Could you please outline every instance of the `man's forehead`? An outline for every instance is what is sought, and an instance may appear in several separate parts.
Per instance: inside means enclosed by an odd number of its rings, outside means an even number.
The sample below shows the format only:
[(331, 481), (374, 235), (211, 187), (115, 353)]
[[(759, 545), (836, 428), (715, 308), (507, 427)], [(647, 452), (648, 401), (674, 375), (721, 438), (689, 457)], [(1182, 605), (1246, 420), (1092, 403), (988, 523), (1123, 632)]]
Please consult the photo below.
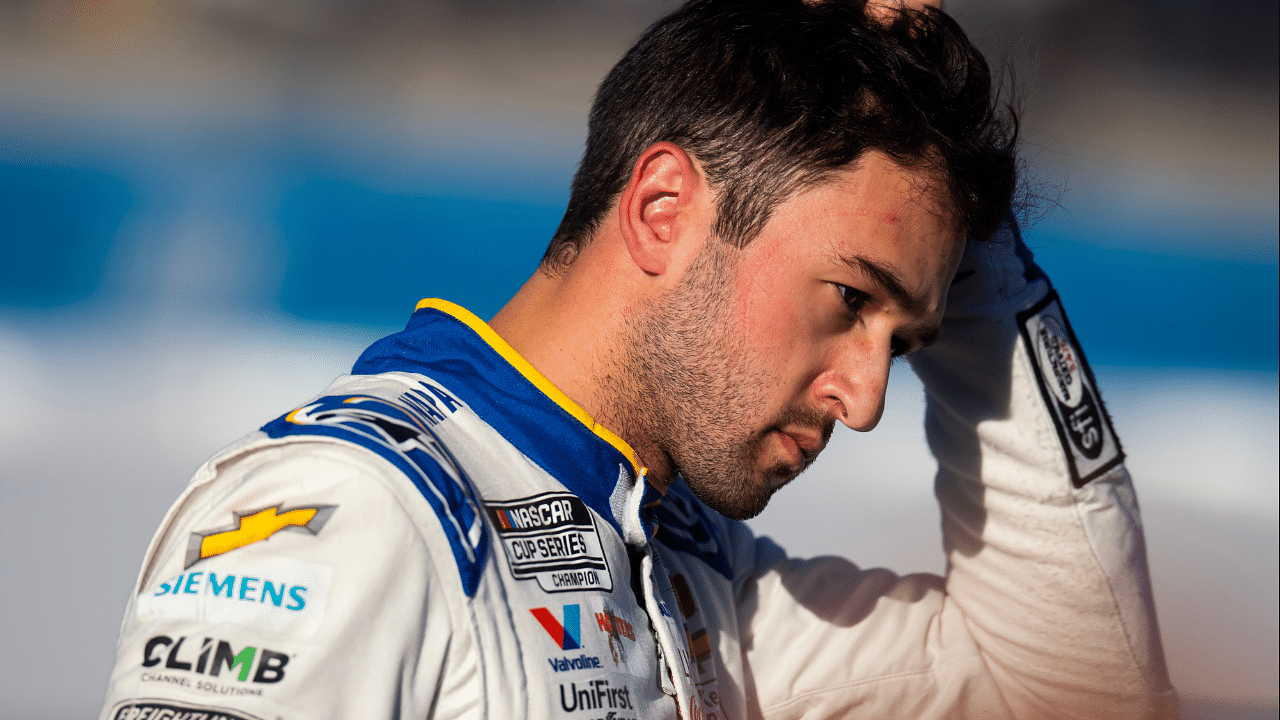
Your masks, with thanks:
[[(949, 224), (955, 222), (951, 199), (950, 179), (945, 171), (926, 159), (908, 163), (900, 162), (880, 150), (872, 149), (865, 152), (852, 162), (816, 175), (792, 192), (784, 202), (826, 186), (838, 185), (852, 191), (855, 197), (861, 197), (865, 202), (841, 202), (829, 204), (823, 211), (836, 214), (868, 217), (888, 223), (898, 223), (922, 210), (927, 214), (948, 219)], [(869, 203), (871, 193), (876, 196), (877, 204)]]

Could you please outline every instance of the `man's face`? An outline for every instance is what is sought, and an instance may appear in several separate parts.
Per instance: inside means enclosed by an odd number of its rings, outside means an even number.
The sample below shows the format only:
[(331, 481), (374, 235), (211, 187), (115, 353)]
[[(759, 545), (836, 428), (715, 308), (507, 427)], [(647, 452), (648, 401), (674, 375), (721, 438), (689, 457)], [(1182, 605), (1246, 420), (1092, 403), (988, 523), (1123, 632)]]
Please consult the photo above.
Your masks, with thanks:
[(638, 421), (702, 500), (727, 517), (746, 518), (759, 514), (775, 491), (805, 469), (824, 447), (837, 420), (859, 431), (871, 430), (880, 419), (891, 358), (924, 345), (937, 333), (949, 285), (965, 245), (960, 230), (934, 203), (926, 178), (905, 170), (882, 154), (871, 152), (826, 183), (804, 190), (777, 207), (760, 235), (741, 251), (711, 237), (678, 286), (632, 320), (634, 352), (630, 375), (637, 383), (648, 416)]

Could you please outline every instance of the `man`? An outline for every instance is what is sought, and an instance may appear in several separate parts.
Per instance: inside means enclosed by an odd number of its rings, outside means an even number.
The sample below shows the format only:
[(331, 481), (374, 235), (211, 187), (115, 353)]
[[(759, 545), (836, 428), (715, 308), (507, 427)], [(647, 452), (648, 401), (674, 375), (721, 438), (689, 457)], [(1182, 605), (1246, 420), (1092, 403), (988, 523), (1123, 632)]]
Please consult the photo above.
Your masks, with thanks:
[[(423, 300), (405, 331), (375, 343), (333, 387), (219, 454), (201, 469), (154, 539), (128, 611), (103, 717), (392, 718), (1155, 717), (1177, 713), (1162, 661), (1132, 488), (1112, 428), (1056, 297), (1005, 218), (1014, 186), (1013, 123), (996, 106), (986, 65), (950, 19), (935, 11), (865, 11), (858, 3), (695, 1), (653, 26), (602, 83), (568, 210), (539, 270), (488, 325), (447, 300)], [(820, 452), (837, 421), (867, 431), (879, 420), (891, 359), (907, 354), (929, 393), (928, 436), (940, 463), (938, 481), (950, 567), (947, 578), (865, 571), (838, 559), (794, 560), (732, 518), (752, 517)]]

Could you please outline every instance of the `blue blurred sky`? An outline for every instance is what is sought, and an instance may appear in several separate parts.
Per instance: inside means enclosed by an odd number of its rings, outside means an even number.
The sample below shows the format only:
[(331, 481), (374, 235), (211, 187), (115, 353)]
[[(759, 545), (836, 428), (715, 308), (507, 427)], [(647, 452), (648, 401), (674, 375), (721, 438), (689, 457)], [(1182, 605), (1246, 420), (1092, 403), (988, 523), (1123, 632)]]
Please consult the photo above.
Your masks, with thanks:
[[(585, 110), (595, 83), (635, 34), (666, 4), (647, 2), (513, 4), (494, 0), (413, 5), (283, 2), (270, 6), (211, 0), (167, 8), (147, 3), (56, 3), (28, 0), (1, 14), (0, 157), (0, 316), (30, 327), (82, 309), (121, 314), (156, 301), (377, 327), (398, 326), (420, 296), (443, 295), (489, 317), (531, 272), (563, 208), (585, 130)], [(999, 67), (1011, 70), (1021, 88), (1029, 184), (1046, 198), (1027, 238), (1067, 299), (1075, 324), (1095, 363), (1277, 370), (1277, 285), (1276, 2), (1118, 3), (1026, 1), (948, 4)]]
[[(58, 148), (26, 145), (23, 158), (0, 163), (0, 212), (5, 260), (0, 266), (0, 305), (30, 318), (68, 306), (127, 307), (155, 289), (137, 275), (171, 273), (163, 244), (179, 245), (193, 223), (204, 228), (193, 257), (211, 262), (203, 297), (248, 312), (281, 311), (306, 320), (389, 326), (402, 322), (418, 297), (439, 296), (454, 299), (486, 317), (494, 313), (532, 270), (562, 211), (572, 159), (524, 170), (526, 185), (503, 177), (489, 187), (438, 162), (387, 169), (387, 177), (369, 176), (337, 150), (300, 146), (287, 136), (265, 133), (249, 142), (181, 148), (137, 146), (128, 162), (118, 158), (32, 163), (32, 158), (57, 158)], [(1277, 225), (1273, 206), (1219, 215), (1210, 207), (1192, 207), (1176, 216), (1121, 202), (1108, 206), (1086, 197), (1066, 199), (1026, 235), (1069, 303), (1075, 324), (1095, 363), (1277, 370)], [(1242, 257), (1240, 239), (1254, 239), (1259, 249)]]

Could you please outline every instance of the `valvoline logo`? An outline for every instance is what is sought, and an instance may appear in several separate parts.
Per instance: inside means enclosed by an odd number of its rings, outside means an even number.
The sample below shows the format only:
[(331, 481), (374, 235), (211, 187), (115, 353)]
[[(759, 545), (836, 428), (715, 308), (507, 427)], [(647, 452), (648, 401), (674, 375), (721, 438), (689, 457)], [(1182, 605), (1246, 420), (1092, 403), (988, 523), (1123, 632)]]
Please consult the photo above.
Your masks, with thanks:
[(581, 637), (580, 606), (576, 604), (567, 604), (562, 607), (563, 621), (558, 620), (547, 608), (543, 607), (531, 609), (532, 613), (546, 631), (562, 650), (569, 650), (581, 648)]

